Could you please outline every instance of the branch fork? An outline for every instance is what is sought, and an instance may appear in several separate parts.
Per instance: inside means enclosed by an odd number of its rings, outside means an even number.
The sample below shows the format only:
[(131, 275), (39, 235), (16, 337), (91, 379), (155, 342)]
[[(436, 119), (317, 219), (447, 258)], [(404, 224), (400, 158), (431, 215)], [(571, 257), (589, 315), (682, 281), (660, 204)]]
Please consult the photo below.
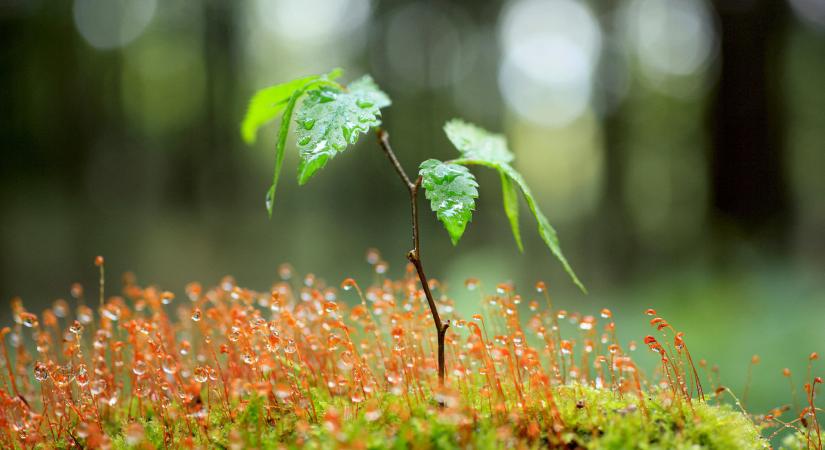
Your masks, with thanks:
[(413, 249), (406, 254), (407, 258), (415, 267), (429, 306), (437, 333), (438, 355), (438, 372), (439, 386), (443, 386), (445, 379), (445, 359), (444, 352), (446, 332), (450, 325), (449, 321), (442, 322), (425, 273), (423, 267), (420, 256), (419, 227), (417, 203), (417, 195), (423, 179), (419, 176), (414, 183), (399, 162), (392, 149), (389, 140), (389, 135), (385, 130), (378, 128), (376, 132), (380, 146), (390, 161), (399, 177), (408, 189), (411, 209)]

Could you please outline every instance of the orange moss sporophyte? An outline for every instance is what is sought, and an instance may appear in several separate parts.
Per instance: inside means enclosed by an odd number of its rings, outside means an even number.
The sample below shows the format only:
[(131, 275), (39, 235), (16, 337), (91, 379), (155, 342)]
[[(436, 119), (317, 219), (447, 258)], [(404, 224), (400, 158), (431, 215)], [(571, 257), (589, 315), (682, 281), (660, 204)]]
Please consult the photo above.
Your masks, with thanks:
[[(445, 341), (445, 358), (450, 371), (449, 383), (438, 382), (437, 335), (429, 325), (430, 312), (414, 267), (397, 280), (383, 274), (365, 288), (349, 277), (336, 288), (314, 275), (299, 278), (281, 266), (280, 279), (264, 292), (243, 288), (230, 276), (209, 288), (190, 282), (181, 298), (154, 286), (140, 286), (133, 275), (125, 275), (119, 292), (94, 311), (73, 295), (72, 303), (59, 299), (39, 315), (27, 310), (21, 299), (11, 302), (15, 326), (3, 328), (5, 368), (0, 396), (0, 446), (7, 448), (49, 447), (154, 448), (258, 446), (268, 442), (310, 446), (400, 442), (412, 445), (438, 441), (440, 446), (476, 446), (495, 435), (502, 446), (599, 447), (639, 439), (674, 447), (698, 442), (716, 444), (718, 448), (765, 448), (758, 428), (776, 427), (811, 448), (821, 448), (814, 400), (822, 379), (813, 375), (804, 387), (806, 406), (792, 419), (782, 419), (792, 408), (777, 408), (753, 419), (716, 399), (701, 400), (701, 383), (695, 378), (683, 334), (657, 315), (652, 322), (663, 338), (645, 337), (647, 346), (660, 354), (661, 370), (652, 374), (642, 374), (632, 355), (636, 344), (622, 342), (611, 311), (605, 308), (595, 315), (553, 309), (543, 282), (531, 293), (520, 294), (512, 283), (497, 284), (492, 292), (484, 294), (479, 280), (465, 282), (467, 291), (478, 295), (480, 312), (466, 319), (450, 307), (454, 297), (438, 279), (429, 284), (454, 330)], [(374, 268), (382, 258), (372, 249), (366, 258)], [(671, 423), (673, 432), (662, 435), (661, 423)]]

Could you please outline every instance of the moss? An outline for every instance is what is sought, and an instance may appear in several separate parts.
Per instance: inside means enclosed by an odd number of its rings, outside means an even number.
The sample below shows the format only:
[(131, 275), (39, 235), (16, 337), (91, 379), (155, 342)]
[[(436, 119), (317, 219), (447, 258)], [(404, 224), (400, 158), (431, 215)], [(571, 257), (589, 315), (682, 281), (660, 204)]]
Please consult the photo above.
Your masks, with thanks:
[[(349, 326), (321, 315), (309, 302), (294, 303), (291, 313), (276, 315), (268, 323), (252, 305), (236, 301), (222, 288), (210, 296), (214, 305), (204, 315), (203, 342), (220, 349), (220, 354), (200, 348), (178, 359), (176, 351), (149, 359), (151, 368), (142, 375), (143, 382), (157, 386), (138, 400), (129, 385), (117, 382), (116, 373), (127, 382), (132, 377), (100, 367), (106, 390), (103, 398), (126, 399), (109, 407), (68, 384), (65, 373), (81, 372), (74, 366), (38, 362), (34, 369), (51, 371), (44, 384), (45, 392), (62, 392), (71, 403), (65, 408), (34, 403), (34, 411), (61, 411), (59, 442), (49, 442), (47, 421), (30, 421), (24, 433), (10, 428), (0, 435), (0, 447), (31, 448), (43, 442), (46, 448), (69, 447), (68, 430), (80, 437), (80, 445), (92, 447), (109, 441), (113, 449), (148, 448), (190, 448), (329, 449), (343, 447), (363, 449), (452, 448), (677, 449), (766, 449), (769, 443), (760, 436), (760, 427), (739, 409), (716, 402), (687, 401), (686, 393), (657, 388), (670, 380), (639, 379), (636, 365), (618, 344), (585, 349), (583, 368), (601, 351), (601, 363), (612, 361), (610, 378), (616, 385), (595, 388), (590, 384), (607, 376), (601, 369), (572, 371), (576, 345), (558, 336), (560, 353), (548, 341), (531, 346), (517, 320), (487, 322), (496, 339), (487, 342), (475, 320), (451, 337), (450, 347), (457, 375), (440, 388), (425, 346), (409, 344), (411, 339), (432, 342), (432, 327), (422, 325), (417, 318), (429, 316), (399, 307), (383, 312), (392, 319), (381, 322), (386, 336), (406, 329), (390, 357), (382, 356), (388, 347), (374, 345), (373, 338), (338, 331)], [(139, 331), (152, 321), (142, 317), (123, 324), (135, 349), (121, 357), (133, 361), (140, 350), (162, 346)], [(544, 335), (540, 324), (554, 324), (556, 315), (550, 309), (529, 319), (529, 331)], [(10, 406), (5, 418), (25, 417), (19, 401), (0, 388), (0, 402)], [(806, 437), (797, 433), (779, 437), (775, 443), (789, 450), (806, 447)], [(151, 325), (163, 330), (171, 323), (159, 307)], [(495, 297), (504, 317), (516, 306), (505, 297)], [(598, 337), (593, 316), (585, 316), (591, 328), (584, 341)], [(358, 322), (358, 309), (348, 313), (338, 304), (339, 315)], [(188, 320), (182, 326), (197, 339), (201, 338)], [(175, 360), (179, 378), (164, 364), (170, 359)], [(86, 355), (100, 349), (83, 340)], [(300, 312), (302, 331), (290, 330)], [(679, 359), (672, 367), (674, 372), (690, 363)], [(147, 290), (158, 307), (157, 290)], [(353, 364), (356, 348), (362, 364)], [(650, 335), (646, 341), (664, 348)], [(558, 373), (572, 374), (563, 383)], [(321, 291), (313, 291), (312, 296), (323, 298)], [(171, 337), (165, 346), (176, 348)], [(399, 287), (398, 295), (410, 293)], [(613, 332), (612, 321), (604, 326)], [(235, 337), (223, 336), (230, 329)]]
[(807, 440), (806, 436), (803, 433), (795, 431), (783, 437), (780, 441), (779, 450), (799, 450), (808, 449)]
[(558, 395), (562, 420), (574, 431), (564, 434), (565, 442), (588, 448), (611, 449), (627, 448), (628, 443), (634, 443), (640, 448), (656, 448), (669, 449), (688, 448), (698, 445), (704, 448), (726, 449), (730, 448), (745, 449), (759, 449), (768, 448), (767, 442), (761, 437), (758, 429), (744, 413), (735, 410), (729, 405), (712, 405), (704, 402), (694, 401), (690, 404), (682, 401), (671, 405), (668, 396), (649, 396), (645, 404), (646, 413), (642, 411), (636, 397), (619, 398), (611, 391), (577, 385), (559, 388)]
[[(670, 404), (669, 396), (654, 392), (647, 397), (644, 411), (635, 396), (620, 397), (612, 391), (576, 384), (555, 387), (553, 393), (564, 428), (561, 434), (554, 433), (549, 411), (537, 409), (497, 414), (472, 415), (459, 405), (451, 408), (439, 408), (423, 403), (406, 404), (401, 398), (389, 395), (376, 400), (381, 406), (379, 418), (366, 416), (364, 407), (356, 411), (339, 399), (319, 394), (319, 423), (299, 420), (289, 413), (272, 421), (267, 420), (263, 397), (255, 396), (232, 407), (237, 413), (234, 421), (222, 412), (212, 412), (208, 442), (195, 442), (204, 446), (227, 448), (233, 444), (264, 449), (287, 448), (327, 449), (354, 446), (370, 449), (395, 448), (466, 448), (489, 449), (505, 447), (538, 448), (553, 447), (599, 449), (623, 449), (629, 446), (644, 449), (676, 449), (689, 448), (728, 449), (767, 449), (769, 444), (760, 435), (759, 430), (747, 416), (729, 406), (695, 401), (690, 405), (684, 402)], [(163, 430), (158, 421), (142, 420), (145, 431), (145, 440), (157, 448), (163, 448)], [(173, 447), (180, 447), (188, 429), (179, 422), (171, 428)], [(784, 449), (804, 448), (804, 436), (790, 435), (782, 442)], [(133, 448), (126, 444), (122, 431), (111, 434), (114, 449)], [(323, 419), (328, 413), (340, 414), (338, 422)]]

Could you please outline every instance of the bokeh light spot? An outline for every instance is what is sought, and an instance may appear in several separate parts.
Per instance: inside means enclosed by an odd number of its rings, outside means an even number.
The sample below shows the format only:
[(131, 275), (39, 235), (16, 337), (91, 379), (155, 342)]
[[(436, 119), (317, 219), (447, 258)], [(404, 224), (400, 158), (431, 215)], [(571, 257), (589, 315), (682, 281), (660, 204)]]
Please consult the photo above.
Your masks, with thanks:
[(703, 0), (635, 0), (629, 4), (622, 15), (623, 27), (629, 47), (637, 59), (643, 78), (659, 91), (676, 96), (693, 97), (701, 86), (699, 75), (704, 74), (716, 52), (716, 33), (708, 6)]
[(75, 0), (73, 7), (74, 22), (77, 29), (84, 39), (92, 46), (99, 49), (111, 49), (125, 46), (140, 36), (151, 21), (155, 13), (156, 7), (156, 0)]
[(593, 78), (601, 47), (601, 33), (598, 23), (589, 8), (580, 2), (569, 0), (520, 0), (510, 4), (503, 14), (500, 24), (500, 40), (503, 56), (499, 72), (499, 86), (506, 102), (515, 112), (531, 121), (544, 125), (558, 127), (567, 125), (585, 112), (591, 101)]

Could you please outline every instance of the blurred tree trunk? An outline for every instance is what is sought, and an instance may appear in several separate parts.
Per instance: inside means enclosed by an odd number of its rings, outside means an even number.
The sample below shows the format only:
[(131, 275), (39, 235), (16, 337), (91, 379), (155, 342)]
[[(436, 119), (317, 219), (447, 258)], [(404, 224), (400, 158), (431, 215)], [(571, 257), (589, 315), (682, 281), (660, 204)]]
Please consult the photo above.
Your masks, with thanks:
[[(238, 9), (243, 7), (242, 3), (208, 0), (203, 3), (204, 23), (204, 58), (206, 69), (206, 114), (199, 126), (198, 140), (202, 147), (196, 150), (189, 162), (194, 170), (205, 157), (208, 162), (207, 175), (200, 182), (201, 199), (219, 199), (220, 204), (231, 204), (241, 202), (242, 190), (238, 188), (239, 182), (237, 178), (239, 162), (236, 152), (230, 151), (240, 145), (240, 138), (238, 132), (238, 109), (236, 104), (239, 67), (240, 67), (237, 28), (237, 19)], [(259, 203), (263, 205), (264, 197), (262, 192)]]
[(623, 118), (625, 109), (620, 86), (622, 81), (615, 78), (623, 76), (623, 65), (628, 64), (618, 43), (618, 36), (615, 29), (616, 17), (620, 2), (616, 0), (605, 0), (594, 3), (605, 35), (599, 68), (597, 93), (603, 113), (602, 127), (604, 136), (604, 179), (597, 219), (595, 235), (602, 237), (598, 241), (599, 253), (604, 262), (602, 269), (607, 277), (613, 281), (623, 278), (634, 271), (637, 252), (637, 244), (633, 226), (627, 207), (625, 192), (625, 180), (627, 156), (625, 131), (627, 126)]
[(744, 233), (748, 237), (762, 237), (780, 245), (787, 228), (790, 208), (784, 166), (782, 133), (783, 129), (779, 87), (779, 60), (786, 25), (785, 2), (774, 0), (759, 0), (745, 1), (717, 0), (713, 3), (720, 20), (720, 32), (721, 68), (719, 81), (710, 116), (713, 136), (713, 151), (710, 159), (711, 191), (711, 217), (716, 223), (718, 229)]

